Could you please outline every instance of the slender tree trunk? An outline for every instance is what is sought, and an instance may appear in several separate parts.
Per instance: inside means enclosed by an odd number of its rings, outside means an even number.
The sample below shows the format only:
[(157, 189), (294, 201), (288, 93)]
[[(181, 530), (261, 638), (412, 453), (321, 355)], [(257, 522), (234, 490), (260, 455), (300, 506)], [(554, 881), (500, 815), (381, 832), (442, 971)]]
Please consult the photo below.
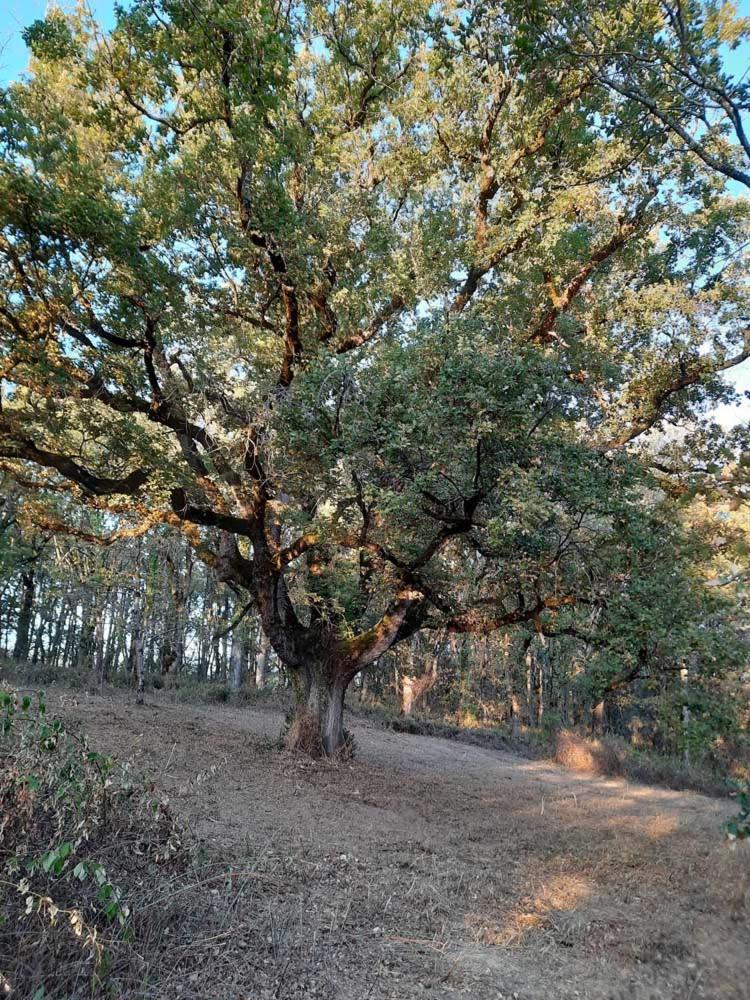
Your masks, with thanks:
[(104, 675), (105, 639), (105, 618), (109, 600), (109, 590), (106, 590), (98, 613), (96, 616), (96, 623), (94, 633), (94, 672), (100, 684), (103, 683)]
[[(157, 638), (155, 624), (152, 614), (150, 612), (146, 618), (145, 629), (145, 634), (148, 640), (144, 642), (144, 647), (147, 652), (145, 656), (145, 668), (147, 673), (154, 673), (157, 660), (156, 647), (157, 649)], [(153, 604), (153, 597), (149, 604)]]
[(516, 694), (511, 663), (511, 637), (509, 633), (505, 633), (502, 638), (501, 643), (503, 654), (504, 670), (507, 704), (506, 712), (511, 725), (511, 734), (514, 738), (518, 736), (520, 721), (520, 707), (518, 698)]
[(265, 688), (267, 681), (269, 660), (271, 652), (271, 646), (268, 640), (264, 637), (262, 637), (259, 651), (256, 655), (255, 672), (255, 679), (256, 687), (260, 689)]
[(255, 686), (255, 673), (249, 669), (252, 655), (253, 645), (253, 640), (251, 636), (250, 629), (246, 623), (242, 630), (241, 639), (241, 649), (240, 653), (241, 661), (241, 671), (243, 682), (251, 687)]
[(72, 664), (73, 656), (73, 651), (75, 647), (75, 635), (78, 624), (78, 605), (69, 601), (66, 602), (65, 615), (65, 627), (62, 634), (65, 638), (55, 656), (55, 667), (60, 666), (64, 670)]
[(591, 724), (592, 734), (599, 735), (603, 734), (605, 726), (606, 706), (604, 697), (594, 707), (592, 714), (592, 720)]
[(241, 626), (237, 626), (232, 635), (230, 657), (229, 681), (233, 691), (238, 691), (242, 685), (243, 677), (244, 655), (246, 647), (246, 641), (245, 636), (241, 634)]
[(50, 606), (50, 599), (48, 595), (40, 593), (39, 598), (40, 610), (37, 617), (38, 623), (35, 630), (32, 655), (31, 660), (32, 664), (38, 663), (40, 659), (43, 663), (45, 659), (44, 650), (44, 638), (47, 628), (51, 611)]
[(523, 650), (526, 673), (526, 698), (527, 702), (526, 709), (527, 722), (529, 726), (533, 726), (535, 721), (534, 714), (534, 659), (532, 649), (532, 638), (530, 637), (524, 640)]
[(77, 667), (81, 670), (89, 670), (93, 665), (94, 637), (94, 599), (91, 591), (87, 587), (81, 602), (81, 628), (78, 648)]
[(173, 605), (166, 606), (170, 603), (166, 600), (162, 619), (163, 630), (160, 654), (160, 671), (162, 675), (169, 675), (176, 672), (176, 637), (178, 629), (177, 620), (177, 612)]
[(536, 658), (536, 695), (537, 725), (542, 726), (545, 707), (545, 698), (548, 694), (545, 680), (545, 676), (548, 665), (548, 652), (546, 640), (542, 633), (538, 631), (536, 645), (537, 649)]
[(221, 650), (221, 640), (217, 635), (219, 628), (221, 602), (218, 597), (212, 602), (209, 627), (210, 629), (210, 662), (211, 666), (209, 679), (217, 680), (220, 677), (222, 665)]
[(173, 669), (174, 674), (181, 674), (184, 668), (185, 650), (185, 612), (186, 594), (181, 587), (176, 586), (173, 592), (175, 607), (172, 646), (174, 652)]
[(9, 590), (7, 582), (0, 590), (0, 608), (5, 608), (5, 615), (0, 614), (0, 635), (2, 639), (2, 655), (8, 657), (8, 647), (11, 613), (11, 602), (6, 598)]
[(59, 642), (58, 636), (62, 634), (61, 629), (64, 612), (63, 601), (54, 601), (51, 607), (45, 623), (46, 631), (46, 641), (44, 645), (44, 663), (54, 664), (57, 642)]
[(28, 660), (30, 647), (31, 630), (35, 592), (35, 574), (33, 568), (21, 573), (21, 593), (19, 611), (16, 628), (16, 636), (13, 655), (14, 660), (21, 661)]
[(420, 673), (415, 654), (415, 643), (413, 640), (409, 648), (409, 673), (401, 675), (401, 715), (411, 715), (416, 707), (423, 702), (429, 693), (436, 685), (439, 677), (438, 666), (438, 653), (436, 648), (428, 657), (429, 667)]
[(681, 712), (681, 717), (683, 733), (683, 755), (685, 763), (689, 766), (691, 763), (690, 742), (689, 737), (690, 733), (691, 715), (691, 711), (689, 701), (689, 668), (685, 664), (680, 671), (680, 678), (684, 699)]
[[(220, 675), (222, 682), (226, 683), (230, 680), (229, 673), (229, 660), (230, 656), (228, 635), (224, 633), (221, 637), (217, 645), (217, 654), (220, 664)], [(229, 622), (231, 615), (231, 609), (228, 596), (226, 595), (219, 613), (222, 622)]]
[(131, 643), (133, 672), (135, 677), (136, 687), (136, 704), (142, 705), (144, 701), (145, 675), (144, 652), (143, 617), (142, 597), (139, 593), (134, 602), (132, 624), (132, 638)]
[(408, 663), (407, 672), (402, 672), (400, 678), (400, 714), (407, 716), (411, 715), (413, 710), (415, 697), (415, 688), (417, 684), (417, 680), (416, 647), (418, 640), (416, 636), (408, 645), (406, 652), (407, 662)]
[(175, 673), (180, 674), (184, 671), (185, 663), (187, 612), (188, 599), (192, 583), (193, 571), (193, 557), (189, 548), (185, 554), (185, 565), (184, 574), (176, 573), (174, 577), (174, 597), (176, 613), (175, 634)]
[(122, 605), (122, 599), (121, 595), (115, 592), (112, 605), (102, 667), (102, 679), (105, 680), (111, 675), (114, 666), (116, 670), (116, 658), (118, 634), (121, 629)]
[(197, 639), (197, 663), (196, 674), (198, 681), (205, 681), (207, 676), (206, 644), (205, 640), (206, 624), (206, 604), (205, 599), (202, 602), (202, 613), (199, 620)]
[(64, 647), (67, 642), (69, 630), (69, 620), (70, 614), (68, 602), (63, 598), (60, 603), (56, 617), (53, 632), (50, 639), (50, 663), (56, 671), (59, 668), (61, 663), (64, 664)]

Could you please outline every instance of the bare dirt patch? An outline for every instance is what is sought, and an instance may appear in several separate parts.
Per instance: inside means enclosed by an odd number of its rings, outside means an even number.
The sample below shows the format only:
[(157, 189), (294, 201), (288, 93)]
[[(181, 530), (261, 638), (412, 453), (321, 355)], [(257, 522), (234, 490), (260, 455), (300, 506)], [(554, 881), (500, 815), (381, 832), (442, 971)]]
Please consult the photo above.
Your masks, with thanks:
[(315, 762), (275, 749), (282, 715), (261, 709), (171, 704), (155, 696), (140, 710), (120, 695), (93, 696), (58, 692), (49, 696), (50, 705), (89, 734), (95, 748), (129, 759), (170, 794), (173, 807), (186, 821), (217, 870), (217, 888), (205, 885), (206, 902), (215, 912), (206, 941), (193, 942), (179, 974), (143, 993), (143, 997), (249, 1000), (313, 997), (371, 1000), (465, 996), (512, 1000), (626, 1000), (743, 1000), (750, 997), (750, 922), (733, 918), (733, 902), (750, 863), (750, 853), (730, 850), (720, 834), (728, 804), (692, 793), (670, 791), (566, 771), (552, 764), (440, 739), (383, 731), (361, 720), (352, 723), (358, 758), (346, 763)]

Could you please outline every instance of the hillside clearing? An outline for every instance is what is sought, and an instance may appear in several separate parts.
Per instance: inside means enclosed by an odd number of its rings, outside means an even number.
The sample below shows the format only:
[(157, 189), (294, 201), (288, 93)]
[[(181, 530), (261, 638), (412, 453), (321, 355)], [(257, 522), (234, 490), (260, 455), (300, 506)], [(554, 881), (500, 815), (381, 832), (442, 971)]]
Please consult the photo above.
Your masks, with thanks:
[(224, 910), (222, 934), (192, 947), (184, 977), (174, 977), (149, 996), (205, 998), (340, 997), (351, 1000), (464, 995), (481, 998), (711, 998), (733, 1000), (750, 996), (750, 925), (735, 905), (748, 854), (728, 849), (720, 830), (727, 804), (692, 793), (676, 792), (572, 773), (550, 764), (434, 738), (384, 732), (361, 720), (354, 725), (358, 759), (346, 764), (317, 763), (273, 750), (283, 719), (273, 710), (170, 704), (156, 697), (138, 711), (119, 694), (99, 696), (54, 692), (49, 703), (65, 718), (80, 725), (97, 748), (128, 760), (170, 794), (175, 810), (190, 826), (207, 857), (233, 870), (223, 881), (239, 886), (231, 901), (224, 890), (206, 887), (207, 905)]

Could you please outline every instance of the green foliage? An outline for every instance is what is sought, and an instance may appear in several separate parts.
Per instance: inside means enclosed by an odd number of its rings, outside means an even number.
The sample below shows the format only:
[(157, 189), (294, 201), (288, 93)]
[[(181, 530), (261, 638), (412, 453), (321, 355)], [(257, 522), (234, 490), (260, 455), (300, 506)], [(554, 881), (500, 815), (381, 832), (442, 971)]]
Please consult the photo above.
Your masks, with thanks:
[[(165, 0), (134, 0), (104, 37), (85, 11), (52, 15), (28, 29), (34, 72), (1, 92), (0, 126), (0, 363), (8, 374), (0, 417), (0, 458), (45, 501), (23, 505), (27, 524), (100, 540), (114, 529), (177, 528), (224, 582), (251, 592), (278, 653), (290, 669), (303, 673), (311, 657), (346, 662), (349, 677), (421, 627), (477, 632), (520, 625), (567, 636), (585, 651), (586, 669), (577, 682), (591, 700), (636, 680), (652, 686), (690, 660), (699, 674), (688, 743), (705, 746), (711, 717), (724, 727), (711, 687), (745, 656), (730, 604), (705, 587), (711, 545), (685, 521), (691, 499), (731, 489), (719, 474), (741, 454), (742, 442), (712, 421), (715, 406), (737, 398), (725, 373), (748, 357), (747, 277), (750, 211), (730, 183), (750, 186), (740, 126), (749, 88), (722, 68), (722, 48), (747, 38), (747, 22), (707, 2), (687, 5), (677, 30), (652, 1), (555, 4), (303, 3), (280, 8), (263, 0), (209, 0), (198, 8)], [(147, 612), (158, 567), (152, 558), (144, 590)], [(94, 512), (82, 527), (75, 508), (83, 503)]]
[(80, 953), (91, 977), (92, 988), (97, 988), (110, 963), (106, 942), (129, 940), (132, 936), (132, 897), (119, 880), (127, 881), (134, 862), (130, 850), (156, 864), (179, 868), (183, 845), (165, 800), (132, 782), (126, 770), (117, 771), (112, 759), (90, 749), (86, 740), (69, 730), (59, 718), (49, 717), (43, 693), (22, 696), (11, 690), (1, 690), (2, 732), (0, 739), (0, 802), (3, 818), (0, 827), (0, 870), (2, 874), (0, 909), (6, 926), (31, 923), (48, 938), (53, 952), (62, 940)]
[(726, 834), (730, 840), (741, 840), (750, 838), (750, 784), (745, 783), (736, 786), (735, 792), (739, 810), (738, 815), (727, 822), (725, 826)]
[(23, 39), (38, 59), (53, 62), (65, 59), (76, 55), (79, 51), (70, 26), (65, 17), (60, 11), (54, 10), (44, 19), (35, 21), (22, 32)]

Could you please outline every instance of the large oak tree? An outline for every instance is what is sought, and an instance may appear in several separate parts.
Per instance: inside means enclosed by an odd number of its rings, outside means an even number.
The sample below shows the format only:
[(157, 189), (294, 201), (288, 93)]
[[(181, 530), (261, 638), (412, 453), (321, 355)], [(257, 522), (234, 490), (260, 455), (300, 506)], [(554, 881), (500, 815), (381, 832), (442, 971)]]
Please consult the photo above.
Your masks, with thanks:
[[(397, 642), (428, 626), (477, 632), (532, 622), (540, 629), (575, 629), (575, 608), (641, 621), (631, 608), (650, 599), (636, 566), (672, 559), (676, 594), (690, 584), (676, 548), (683, 544), (660, 499), (680, 491), (703, 453), (732, 452), (705, 417), (716, 402), (732, 397), (722, 375), (750, 356), (746, 277), (748, 149), (743, 120), (749, 92), (721, 68), (721, 46), (741, 41), (747, 28), (727, 7), (655, 0), (580, 3), (268, 2), (261, 0), (135, 0), (105, 34), (84, 14), (52, 14), (26, 32), (33, 55), (30, 75), (3, 92), (0, 107), (0, 319), (2, 394), (0, 456), (25, 486), (55, 496), (66, 484), (73, 499), (125, 520), (129, 535), (163, 522), (182, 532), (221, 578), (253, 600), (270, 641), (296, 684), (304, 727), (328, 754), (342, 746), (343, 695), (353, 678)], [(659, 457), (641, 442), (669, 420), (691, 426), (679, 445)], [(614, 602), (603, 592), (602, 554), (615, 551), (620, 568), (606, 577)]]

